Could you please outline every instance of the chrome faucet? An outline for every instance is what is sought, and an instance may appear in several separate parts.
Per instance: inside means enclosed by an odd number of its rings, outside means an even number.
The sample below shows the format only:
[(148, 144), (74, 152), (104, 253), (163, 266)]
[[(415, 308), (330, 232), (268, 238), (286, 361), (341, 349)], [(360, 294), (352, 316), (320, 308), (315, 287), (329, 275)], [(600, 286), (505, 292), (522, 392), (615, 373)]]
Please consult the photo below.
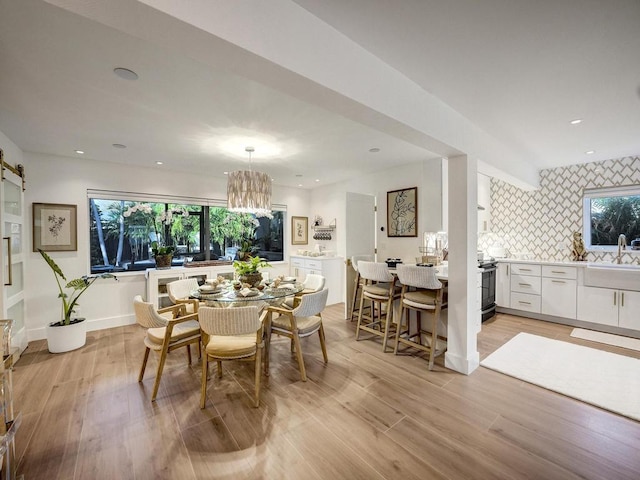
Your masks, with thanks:
[(621, 251), (626, 249), (626, 237), (624, 234), (620, 234), (618, 238), (618, 247), (616, 261), (617, 264), (621, 264)]

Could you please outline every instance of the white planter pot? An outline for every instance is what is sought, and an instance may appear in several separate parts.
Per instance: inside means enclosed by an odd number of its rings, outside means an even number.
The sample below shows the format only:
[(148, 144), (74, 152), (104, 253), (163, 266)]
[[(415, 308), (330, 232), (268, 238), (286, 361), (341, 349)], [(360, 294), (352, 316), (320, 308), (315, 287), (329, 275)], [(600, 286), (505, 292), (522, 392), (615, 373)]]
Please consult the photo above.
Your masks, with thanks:
[(84, 318), (80, 321), (69, 325), (57, 326), (47, 325), (46, 330), (47, 334), (48, 348), (49, 352), (54, 353), (61, 353), (71, 351), (79, 348), (85, 345), (86, 341), (86, 322)]

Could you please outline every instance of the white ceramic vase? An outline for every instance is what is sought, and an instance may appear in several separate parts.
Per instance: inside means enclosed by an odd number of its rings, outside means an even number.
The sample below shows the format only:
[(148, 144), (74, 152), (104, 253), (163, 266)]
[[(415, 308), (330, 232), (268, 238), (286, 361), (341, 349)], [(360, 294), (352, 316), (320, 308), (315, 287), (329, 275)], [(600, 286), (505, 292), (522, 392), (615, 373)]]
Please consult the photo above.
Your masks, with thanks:
[(80, 319), (81, 321), (67, 325), (57, 326), (47, 325), (46, 329), (47, 335), (48, 347), (49, 353), (63, 353), (77, 349), (85, 345), (86, 341), (86, 323), (85, 319)]

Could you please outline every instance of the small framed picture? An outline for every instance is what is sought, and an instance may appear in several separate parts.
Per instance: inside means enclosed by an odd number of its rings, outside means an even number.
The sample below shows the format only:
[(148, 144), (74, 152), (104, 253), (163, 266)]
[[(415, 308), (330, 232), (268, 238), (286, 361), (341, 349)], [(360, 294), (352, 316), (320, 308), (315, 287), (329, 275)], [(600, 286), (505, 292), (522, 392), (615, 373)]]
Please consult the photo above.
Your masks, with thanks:
[(417, 187), (404, 189), (387, 192), (387, 237), (417, 237)]
[(308, 217), (304, 217), (292, 216), (292, 225), (291, 229), (292, 235), (292, 245), (304, 245), (308, 244)]
[(77, 251), (77, 206), (64, 204), (33, 203), (32, 233), (34, 253), (39, 248), (45, 251)]

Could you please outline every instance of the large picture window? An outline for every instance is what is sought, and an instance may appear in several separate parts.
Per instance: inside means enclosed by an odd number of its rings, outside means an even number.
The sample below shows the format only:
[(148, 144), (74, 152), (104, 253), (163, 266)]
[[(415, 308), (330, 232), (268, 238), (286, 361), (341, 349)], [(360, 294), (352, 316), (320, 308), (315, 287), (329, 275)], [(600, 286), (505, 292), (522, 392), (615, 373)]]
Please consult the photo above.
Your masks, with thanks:
[(90, 230), (90, 255), (91, 273), (110, 271), (137, 271), (156, 266), (152, 252), (154, 243), (174, 247), (173, 265), (180, 265), (187, 261), (226, 259), (233, 260), (257, 255), (271, 261), (282, 261), (284, 252), (284, 229), (285, 209), (274, 209), (272, 219), (230, 212), (218, 202), (204, 200), (198, 201), (191, 199), (184, 200), (173, 198), (169, 201), (155, 198), (136, 199), (133, 195), (129, 198), (116, 194), (93, 194), (89, 192)]
[(640, 184), (635, 186), (617, 187), (585, 190), (583, 196), (584, 226), (584, 237), (587, 248), (606, 250), (617, 247), (619, 236), (625, 235), (628, 245), (632, 239), (640, 238)]

